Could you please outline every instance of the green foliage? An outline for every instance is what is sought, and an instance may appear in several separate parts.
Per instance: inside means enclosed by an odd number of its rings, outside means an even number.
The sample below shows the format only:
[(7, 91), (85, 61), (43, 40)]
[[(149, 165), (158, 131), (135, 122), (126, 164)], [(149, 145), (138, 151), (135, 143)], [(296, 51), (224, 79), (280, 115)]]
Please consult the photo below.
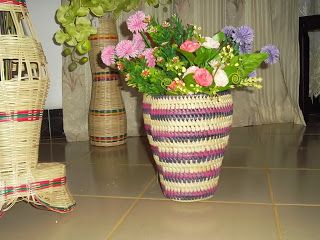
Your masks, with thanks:
[[(92, 24), (90, 20), (91, 16), (102, 17), (107, 13), (111, 13), (116, 18), (124, 11), (128, 12), (138, 7), (142, 3), (146, 3), (151, 6), (155, 6), (158, 5), (160, 0), (69, 0), (69, 4), (61, 5), (56, 12), (56, 18), (61, 28), (53, 35), (56, 43), (65, 45), (71, 50), (71, 54), (66, 55), (63, 51), (63, 56), (70, 56), (73, 63), (80, 63), (79, 57), (87, 53), (91, 50), (91, 45), (88, 38), (93, 34), (96, 34), (97, 30)], [(78, 64), (73, 64), (68, 67), (73, 70), (77, 69)], [(173, 0), (167, 0), (167, 3), (171, 3)]]

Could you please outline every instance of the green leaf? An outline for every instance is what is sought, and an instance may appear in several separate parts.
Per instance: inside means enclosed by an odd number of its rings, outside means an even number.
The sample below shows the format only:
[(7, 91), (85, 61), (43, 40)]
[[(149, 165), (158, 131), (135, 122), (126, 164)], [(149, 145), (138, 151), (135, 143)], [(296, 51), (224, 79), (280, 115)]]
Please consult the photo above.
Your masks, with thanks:
[(73, 62), (69, 64), (68, 69), (70, 72), (74, 71), (77, 67), (77, 63), (75, 62)]
[(91, 22), (88, 17), (78, 17), (76, 20), (76, 25), (91, 26)]
[(218, 53), (217, 50), (213, 49), (209, 49), (202, 47), (198, 50), (197, 49), (196, 55), (197, 55), (194, 61), (195, 64), (199, 66), (203, 66), (208, 62), (214, 58)]
[(190, 63), (190, 65), (194, 65), (193, 64), (195, 58), (194, 54), (180, 49), (177, 49), (177, 52), (181, 53)]
[(147, 0), (148, 5), (153, 6), (154, 6), (158, 4), (159, 4), (159, 0)]
[(242, 60), (243, 74), (246, 75), (247, 75), (258, 68), (264, 60), (268, 58), (268, 54), (266, 53), (254, 53), (250, 54), (244, 54), (239, 56)]
[(62, 24), (64, 27), (67, 24), (74, 22), (75, 16), (76, 16), (76, 12), (73, 11), (71, 7), (66, 5), (63, 5), (59, 7), (56, 13), (56, 17), (58, 22)]
[(116, 0), (103, 0), (102, 2), (101, 0), (101, 5), (103, 9), (104, 12), (108, 12), (113, 11), (117, 8), (117, 4)]
[(77, 44), (76, 47), (77, 50), (80, 55), (82, 55), (88, 53), (91, 49), (91, 44), (89, 40), (84, 40), (86, 41), (83, 41)]
[(71, 55), (72, 51), (70, 48), (65, 48), (62, 53), (63, 56), (66, 56)]
[(196, 83), (194, 77), (193, 79), (193, 74), (187, 74), (189, 75), (185, 76), (183, 80), (185, 84), (185, 87), (189, 90), (193, 92), (195, 91), (195, 87)]
[(82, 57), (79, 61), (80, 64), (86, 64), (84, 63), (88, 62), (89, 58), (88, 60), (88, 57)]
[(55, 33), (54, 37), (56, 42), (60, 44), (63, 44), (66, 40), (70, 38), (70, 36), (62, 31), (63, 30), (59, 30)]
[(64, 43), (68, 44), (67, 45), (72, 47), (77, 45), (77, 42), (75, 38), (73, 37), (72, 37)]
[(226, 37), (224, 33), (223, 32), (219, 32), (213, 36), (213, 39), (219, 42), (225, 41), (226, 39)]
[(77, 11), (76, 15), (80, 17), (83, 17), (88, 15), (89, 13), (89, 8), (85, 7), (80, 7)]
[(104, 15), (104, 11), (102, 7), (103, 6), (97, 6), (95, 7), (91, 7), (90, 10), (92, 13), (93, 14), (98, 17), (102, 17)]
[(227, 66), (223, 69), (226, 73), (228, 77), (234, 73), (237, 72), (238, 69), (234, 66), (229, 65)]

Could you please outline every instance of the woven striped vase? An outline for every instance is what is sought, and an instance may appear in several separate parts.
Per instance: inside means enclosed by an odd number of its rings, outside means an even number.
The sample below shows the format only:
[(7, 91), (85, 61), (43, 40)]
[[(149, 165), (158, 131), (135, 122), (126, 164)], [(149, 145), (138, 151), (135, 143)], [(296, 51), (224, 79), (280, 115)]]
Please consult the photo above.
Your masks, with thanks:
[(62, 213), (70, 212), (74, 207), (75, 203), (67, 187), (65, 165), (58, 163), (38, 163), (39, 142), (43, 108), (47, 95), (49, 79), (46, 60), (40, 43), (37, 38), (24, 0), (0, 0), (0, 217), (18, 201), (25, 200), (35, 206)]
[(165, 96), (144, 96), (143, 108), (145, 128), (157, 167), (160, 183), (164, 196), (175, 201), (197, 201), (210, 198), (214, 193), (217, 187), (222, 161), (227, 144), (232, 121), (232, 114), (233, 110), (232, 97), (229, 92), (222, 92), (218, 96), (212, 97), (203, 94), (195, 95)]
[(100, 58), (100, 52), (105, 46), (112, 45), (116, 45), (118, 41), (118, 37), (116, 27), (115, 20), (109, 17), (104, 17), (99, 19), (99, 26), (97, 29), (97, 34), (91, 36), (90, 39), (92, 45), (92, 49), (89, 54), (92, 76), (92, 84), (91, 99), (89, 113), (89, 129), (90, 141), (92, 145), (101, 146), (114, 146), (123, 144), (126, 142), (127, 134), (127, 128), (125, 108), (122, 98), (120, 87), (120, 74), (111, 68), (104, 65)]

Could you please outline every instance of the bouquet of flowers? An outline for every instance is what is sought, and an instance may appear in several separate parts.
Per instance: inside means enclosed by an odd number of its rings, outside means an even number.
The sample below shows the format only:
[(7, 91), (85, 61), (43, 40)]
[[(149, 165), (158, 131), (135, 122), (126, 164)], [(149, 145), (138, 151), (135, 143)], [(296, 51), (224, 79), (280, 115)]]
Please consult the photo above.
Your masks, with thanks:
[(279, 55), (279, 51), (274, 45), (267, 45), (257, 52), (252, 52), (253, 47), (254, 33), (250, 27), (246, 26), (237, 27), (227, 26), (212, 37), (204, 37), (199, 32), (202, 28), (192, 25), (184, 26), (179, 18), (175, 15), (161, 23), (139, 11), (128, 18), (127, 23), (128, 28), (133, 34), (132, 40), (123, 40), (115, 46), (108, 46), (103, 49), (101, 55), (102, 61), (108, 66), (116, 66), (124, 75), (128, 85), (136, 88), (141, 92), (151, 95), (169, 95), (200, 94), (215, 95), (219, 92), (241, 87), (250, 87), (261, 88), (262, 79), (256, 76), (256, 70), (263, 62), (269, 64), (277, 62)]

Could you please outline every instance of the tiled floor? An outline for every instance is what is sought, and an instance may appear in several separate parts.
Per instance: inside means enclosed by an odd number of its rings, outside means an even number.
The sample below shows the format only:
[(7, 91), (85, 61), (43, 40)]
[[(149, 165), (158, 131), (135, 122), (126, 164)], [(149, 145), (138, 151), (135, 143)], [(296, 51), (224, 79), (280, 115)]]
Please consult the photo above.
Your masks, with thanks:
[(218, 190), (212, 199), (195, 203), (179, 203), (168, 200), (162, 196), (153, 166), (146, 138), (141, 137), (129, 138), (126, 145), (108, 148), (92, 147), (87, 142), (67, 143), (57, 140), (53, 142), (43, 142), (40, 147), (40, 161), (53, 161), (66, 162), (69, 186), (77, 202), (75, 211), (64, 215), (35, 209), (25, 203), (17, 203), (0, 221), (0, 240), (22, 240), (101, 240), (110, 239), (139, 240), (148, 239), (152, 240), (205, 239), (232, 240), (320, 240), (320, 126), (305, 127), (291, 124), (274, 124), (253, 127), (233, 128), (231, 135), (229, 145), (223, 164)]

